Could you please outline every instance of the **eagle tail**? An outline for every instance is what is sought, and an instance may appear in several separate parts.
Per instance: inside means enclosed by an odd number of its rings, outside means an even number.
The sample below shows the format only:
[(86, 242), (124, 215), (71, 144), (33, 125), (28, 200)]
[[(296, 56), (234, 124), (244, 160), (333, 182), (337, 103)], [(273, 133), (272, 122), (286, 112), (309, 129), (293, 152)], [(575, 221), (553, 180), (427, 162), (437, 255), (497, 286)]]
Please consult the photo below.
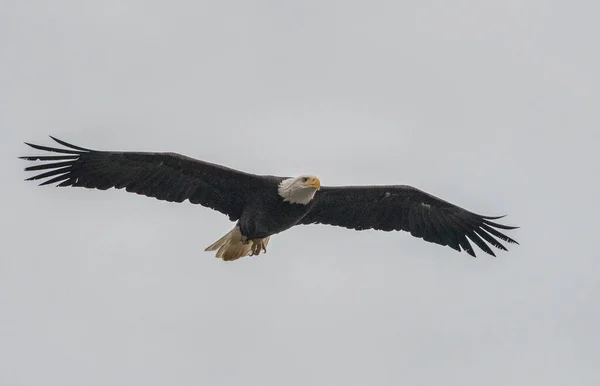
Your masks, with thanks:
[(216, 251), (216, 257), (224, 260), (225, 261), (232, 261), (248, 255), (252, 252), (253, 243), (245, 238), (241, 233), (239, 226), (236, 225), (233, 229), (211, 245), (206, 248), (205, 251)]

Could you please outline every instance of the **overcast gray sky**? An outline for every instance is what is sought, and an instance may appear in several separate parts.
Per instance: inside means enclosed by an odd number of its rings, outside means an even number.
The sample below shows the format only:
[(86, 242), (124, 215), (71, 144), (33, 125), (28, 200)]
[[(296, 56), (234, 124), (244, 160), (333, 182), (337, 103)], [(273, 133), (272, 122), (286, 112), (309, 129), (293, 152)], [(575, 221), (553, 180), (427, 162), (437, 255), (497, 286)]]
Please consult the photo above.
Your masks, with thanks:
[[(600, 260), (597, 245), (600, 104), (599, 3), (588, 1), (329, 1), (77, 1), (5, 0), (0, 2), (0, 136), (2, 195), (0, 278), (0, 382), (1, 386), (226, 385), (600, 385)], [(22, 141), (51, 144), (48, 133), (81, 146), (107, 150), (173, 151), (255, 173), (283, 175), (315, 173), (324, 184), (411, 184), (475, 212), (508, 215), (504, 222), (523, 227), (509, 234), (521, 243), (494, 259), (481, 253), (476, 258), (399, 233), (358, 232), (326, 226), (297, 227), (272, 238), (267, 255), (225, 263), (202, 250), (233, 227), (224, 215), (196, 205), (167, 203), (119, 191), (43, 188), (25, 182), (24, 162), (15, 157), (32, 153)]]

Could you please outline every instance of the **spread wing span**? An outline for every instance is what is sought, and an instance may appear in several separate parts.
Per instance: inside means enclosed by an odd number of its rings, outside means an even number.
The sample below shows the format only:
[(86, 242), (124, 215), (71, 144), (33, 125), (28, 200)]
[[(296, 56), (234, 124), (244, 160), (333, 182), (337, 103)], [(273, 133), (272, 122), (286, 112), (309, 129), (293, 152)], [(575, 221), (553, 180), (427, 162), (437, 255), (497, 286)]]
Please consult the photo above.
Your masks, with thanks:
[(508, 230), (518, 228), (499, 224), (493, 221), (503, 217), (493, 217), (476, 214), (445, 201), (411, 186), (398, 185), (396, 186), (357, 186), (323, 187), (315, 196), (313, 205), (305, 217), (301, 220), (301, 224), (326, 224), (358, 230), (372, 229), (385, 231), (400, 230), (409, 232), (413, 236), (460, 251), (461, 248), (471, 255), (476, 256), (469, 239), (485, 252), (495, 257), (495, 255), (488, 243), (501, 250), (507, 249), (498, 239), (510, 243), (518, 243), (498, 230)]
[(218, 165), (198, 160), (175, 153), (99, 151), (79, 147), (52, 137), (51, 138), (65, 148), (55, 148), (25, 143), (35, 149), (60, 154), (54, 155), (26, 156), (20, 158), (31, 161), (44, 161), (44, 163), (28, 167), (25, 171), (44, 171), (26, 180), (45, 180), (39, 185), (56, 184), (61, 187), (68, 186), (78, 186), (103, 190), (114, 188), (172, 202), (182, 202), (187, 199), (192, 203), (209, 207), (227, 215), (233, 221), (238, 220), (247, 197), (266, 182), (261, 176), (246, 173)]

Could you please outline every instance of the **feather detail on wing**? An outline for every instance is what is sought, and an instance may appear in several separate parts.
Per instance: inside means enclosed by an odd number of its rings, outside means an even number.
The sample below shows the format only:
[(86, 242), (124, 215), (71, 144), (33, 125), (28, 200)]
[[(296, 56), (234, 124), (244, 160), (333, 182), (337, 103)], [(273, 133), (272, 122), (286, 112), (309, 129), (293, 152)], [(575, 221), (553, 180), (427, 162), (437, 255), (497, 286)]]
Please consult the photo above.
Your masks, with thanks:
[(310, 210), (300, 223), (305, 224), (321, 223), (358, 230), (372, 229), (387, 231), (400, 230), (409, 232), (412, 236), (424, 239), (426, 241), (450, 247), (459, 251), (464, 250), (472, 256), (477, 256), (469, 240), (490, 255), (496, 256), (488, 244), (502, 250), (507, 249), (499, 240), (511, 243), (519, 244), (498, 230), (509, 230), (517, 228), (500, 224), (493, 221), (502, 217), (493, 217), (476, 214), (445, 201), (411, 186), (364, 186), (324, 187), (316, 194)]
[(31, 161), (44, 161), (44, 163), (25, 168), (26, 171), (44, 171), (26, 180), (44, 180), (40, 185), (56, 184), (56, 186), (77, 186), (105, 190), (110, 188), (123, 189), (127, 191), (172, 202), (182, 202), (187, 199), (192, 203), (209, 207), (229, 216), (230, 220), (238, 220), (248, 197), (261, 189), (266, 181), (260, 176), (246, 173), (218, 165), (198, 160), (175, 153), (98, 151), (73, 145), (52, 137), (51, 138), (65, 148), (55, 148), (25, 143), (35, 149), (58, 154), (54, 155), (24, 156), (19, 158)]

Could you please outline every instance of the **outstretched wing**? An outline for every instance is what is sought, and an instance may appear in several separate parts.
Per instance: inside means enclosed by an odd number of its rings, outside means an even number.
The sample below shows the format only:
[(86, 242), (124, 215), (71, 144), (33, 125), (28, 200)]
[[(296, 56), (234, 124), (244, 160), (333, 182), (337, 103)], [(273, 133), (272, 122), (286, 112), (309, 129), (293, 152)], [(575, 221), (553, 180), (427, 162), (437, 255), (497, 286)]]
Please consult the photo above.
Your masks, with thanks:
[(496, 256), (487, 243), (501, 250), (507, 250), (498, 240), (519, 244), (496, 229), (510, 230), (518, 227), (502, 225), (492, 221), (501, 218), (478, 215), (410, 186), (349, 186), (345, 187), (323, 187), (315, 196), (310, 210), (300, 224), (320, 223), (360, 230), (371, 229), (387, 231), (402, 230), (426, 241), (450, 247), (459, 251), (464, 250), (472, 256), (476, 255), (468, 239), (469, 239), (489, 255)]
[(209, 207), (229, 216), (232, 221), (238, 220), (249, 197), (258, 192), (267, 183), (267, 179), (260, 176), (246, 173), (218, 165), (205, 162), (174, 153), (97, 151), (79, 147), (52, 137), (51, 138), (66, 148), (55, 148), (25, 143), (35, 149), (61, 154), (19, 157), (31, 161), (46, 161), (45, 163), (25, 168), (26, 171), (35, 171), (48, 170), (27, 179), (32, 180), (47, 179), (39, 185), (56, 184), (56, 186), (77, 186), (105, 190), (112, 187), (163, 200), (174, 202), (182, 202), (187, 199), (192, 203)]

